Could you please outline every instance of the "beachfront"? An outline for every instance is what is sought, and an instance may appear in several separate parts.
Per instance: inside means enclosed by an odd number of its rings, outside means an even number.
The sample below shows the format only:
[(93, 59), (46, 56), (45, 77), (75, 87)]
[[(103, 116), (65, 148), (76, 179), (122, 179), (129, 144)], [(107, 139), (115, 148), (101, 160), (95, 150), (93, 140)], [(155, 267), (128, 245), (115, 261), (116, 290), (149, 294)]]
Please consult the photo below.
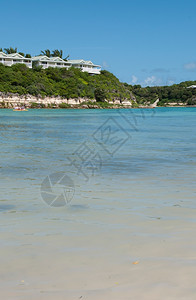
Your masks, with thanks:
[[(195, 298), (195, 223), (195, 108), (157, 108), (141, 110), (30, 110), (26, 112), (14, 112), (10, 110), (0, 110), (1, 164), (0, 180), (1, 192), (0, 212), (1, 216), (0, 279), (0, 298), (7, 300), (19, 299), (62, 300), (88, 299), (93, 300), (133, 300), (137, 299), (148, 300), (182, 299), (191, 300)], [(74, 183), (74, 194), (69, 203), (61, 205), (61, 199), (49, 202), (44, 195), (51, 195), (47, 185), (43, 183), (47, 176), (59, 173), (69, 177)], [(111, 128), (111, 133), (117, 143), (110, 143), (111, 137), (107, 139), (104, 133), (107, 128)], [(58, 193), (58, 184), (53, 193)]]

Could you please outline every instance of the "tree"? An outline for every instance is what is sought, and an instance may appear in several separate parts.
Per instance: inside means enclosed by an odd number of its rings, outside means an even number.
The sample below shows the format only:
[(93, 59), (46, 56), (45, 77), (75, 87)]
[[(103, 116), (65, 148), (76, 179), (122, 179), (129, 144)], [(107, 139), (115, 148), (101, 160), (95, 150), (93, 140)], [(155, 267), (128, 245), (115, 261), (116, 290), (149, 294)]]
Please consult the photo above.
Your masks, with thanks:
[(100, 102), (104, 102), (106, 98), (106, 94), (104, 90), (100, 88), (96, 88), (94, 93), (95, 95), (95, 97), (96, 101)]
[(24, 57), (26, 55), (24, 53), (20, 52), (18, 53)]
[(63, 51), (61, 50), (56, 49), (52, 51), (52, 55), (50, 56), (54, 57), (58, 57), (62, 58), (63, 54)]
[(4, 48), (5, 53), (8, 54), (17, 53), (17, 48), (14, 48), (10, 47), (8, 48)]
[(67, 61), (70, 55), (69, 54), (62, 60)]
[(4, 49), (0, 48), (0, 52), (3, 52), (3, 50)]
[(38, 72), (40, 72), (41, 71), (43, 66), (38, 66), (36, 62), (34, 60), (32, 63), (32, 69)]
[[(49, 49), (45, 49), (47, 50), (42, 50), (41, 53), (41, 55), (46, 55), (48, 57), (58, 57), (62, 58), (63, 56), (63, 50), (60, 50), (56, 49), (51, 52)], [(64, 62), (65, 60), (66, 62), (69, 57), (69, 55), (68, 55), (64, 58), (63, 57)]]
[(194, 98), (193, 96), (193, 98), (188, 100), (187, 104), (190, 105), (196, 105), (196, 97)]
[(26, 58), (31, 58), (31, 55), (30, 54), (26, 54), (25, 57)]
[(51, 51), (48, 49), (44, 50), (42, 50), (41, 53), (41, 55), (46, 55), (47, 57), (51, 57)]

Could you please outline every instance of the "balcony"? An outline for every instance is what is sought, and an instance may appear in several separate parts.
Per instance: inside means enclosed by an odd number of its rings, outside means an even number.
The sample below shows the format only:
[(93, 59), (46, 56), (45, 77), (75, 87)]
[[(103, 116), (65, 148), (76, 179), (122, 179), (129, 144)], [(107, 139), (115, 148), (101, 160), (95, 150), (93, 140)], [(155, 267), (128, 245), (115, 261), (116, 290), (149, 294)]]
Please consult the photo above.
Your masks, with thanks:
[(60, 68), (64, 68), (68, 69), (70, 67), (68, 65), (62, 64), (58, 64), (60, 65), (56, 64), (55, 67)]
[(101, 69), (99, 68), (95, 68), (91, 67), (93, 68), (85, 67), (83, 67), (81, 68), (83, 72), (88, 72), (90, 74), (100, 74)]

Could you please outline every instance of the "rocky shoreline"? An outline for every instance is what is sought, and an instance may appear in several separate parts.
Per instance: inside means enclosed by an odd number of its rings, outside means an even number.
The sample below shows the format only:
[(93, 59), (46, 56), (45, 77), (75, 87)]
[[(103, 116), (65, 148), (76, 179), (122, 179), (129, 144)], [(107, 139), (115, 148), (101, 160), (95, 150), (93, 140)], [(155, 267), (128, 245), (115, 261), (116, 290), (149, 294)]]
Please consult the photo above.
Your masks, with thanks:
[(20, 107), (24, 106), (26, 108), (49, 108), (53, 109), (58, 108), (66, 108), (89, 109), (94, 109), (101, 108), (99, 109), (108, 108), (138, 108), (136, 107), (143, 108), (153, 108), (157, 106), (159, 99), (158, 99), (152, 104), (146, 105), (139, 105), (134, 101), (130, 102), (129, 100), (125, 100), (115, 99), (113, 101), (97, 102), (96, 99), (81, 98), (77, 98), (69, 99), (58, 97), (37, 97), (30, 95), (21, 95), (9, 93), (5, 94), (6, 93), (0, 93), (0, 108), (12, 109), (15, 107)]
[[(82, 98), (64, 99), (60, 97), (44, 97), (46, 98), (31, 96), (33, 95), (24, 95), (24, 96), (8, 93), (10, 94), (5, 94), (1, 93), (0, 96), (0, 108), (9, 108), (20, 107), (24, 106), (27, 108), (99, 108), (101, 103), (98, 102), (94, 99)], [(107, 103), (109, 108), (109, 106), (115, 106), (113, 107), (118, 108), (120, 106), (129, 108), (133, 106), (131, 102), (127, 100), (125, 101), (121, 101), (117, 99), (113, 101), (105, 102), (106, 103)]]
[[(159, 100), (158, 98), (153, 104), (143, 105), (138, 105), (136, 101), (132, 101), (126, 100), (121, 101), (120, 99), (114, 99), (113, 101), (97, 102), (96, 99), (80, 98), (75, 98), (69, 99), (58, 97), (37, 97), (30, 95), (21, 95), (9, 93), (5, 94), (0, 92), (0, 109), (12, 109), (15, 107), (21, 107), (38, 109), (43, 108), (47, 108), (54, 109), (63, 108), (70, 109), (68, 108), (81, 109), (101, 109), (108, 108), (106, 109), (127, 108), (153, 108), (157, 107)], [(164, 106), (169, 107), (178, 107), (187, 106), (182, 103), (172, 102)]]

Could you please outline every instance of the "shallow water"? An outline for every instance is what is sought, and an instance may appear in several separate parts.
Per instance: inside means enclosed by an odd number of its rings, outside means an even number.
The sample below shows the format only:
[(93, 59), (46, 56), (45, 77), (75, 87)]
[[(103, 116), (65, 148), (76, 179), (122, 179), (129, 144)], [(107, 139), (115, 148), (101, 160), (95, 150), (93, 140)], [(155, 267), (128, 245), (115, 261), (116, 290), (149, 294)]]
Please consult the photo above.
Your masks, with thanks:
[[(16, 112), (9, 110), (0, 110), (0, 130), (1, 146), (0, 169), (0, 186), (1, 190), (0, 207), (1, 224), (0, 231), (0, 257), (1, 262), (0, 277), (0, 294), (2, 299), (125, 299), (196, 299), (196, 290), (194, 280), (196, 273), (195, 239), (196, 227), (196, 191), (195, 187), (196, 173), (196, 108), (157, 108), (151, 109), (98, 110), (30, 110), (26, 112)], [(57, 185), (53, 183), (60, 178), (64, 180)], [(47, 175), (52, 182), (44, 181)]]

